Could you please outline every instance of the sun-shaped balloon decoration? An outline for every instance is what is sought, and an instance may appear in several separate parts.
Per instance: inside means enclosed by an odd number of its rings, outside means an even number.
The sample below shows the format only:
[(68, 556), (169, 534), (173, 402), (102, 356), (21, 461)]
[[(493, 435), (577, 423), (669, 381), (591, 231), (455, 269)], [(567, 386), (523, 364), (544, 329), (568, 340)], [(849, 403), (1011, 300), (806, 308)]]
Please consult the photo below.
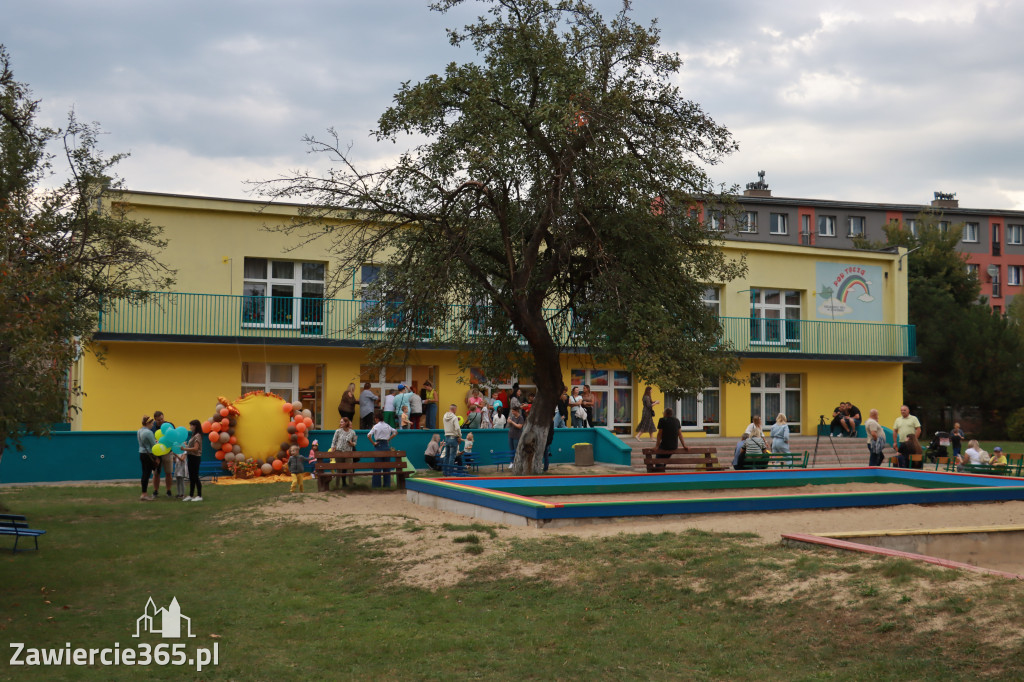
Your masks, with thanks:
[(308, 432), (313, 426), (312, 413), (298, 401), (290, 403), (274, 393), (255, 391), (246, 394), (233, 402), (222, 396), (218, 396), (214, 414), (200, 426), (216, 451), (216, 458), (225, 462), (226, 467), (235, 472), (242, 471), (257, 476), (284, 471), (290, 446), (305, 447), (309, 445)]

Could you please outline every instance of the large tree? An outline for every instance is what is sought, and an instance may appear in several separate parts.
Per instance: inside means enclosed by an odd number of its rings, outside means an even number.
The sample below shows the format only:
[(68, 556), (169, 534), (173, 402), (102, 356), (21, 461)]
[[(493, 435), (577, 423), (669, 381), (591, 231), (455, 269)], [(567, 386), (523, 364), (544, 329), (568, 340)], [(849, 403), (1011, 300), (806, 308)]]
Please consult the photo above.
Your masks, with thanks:
[[(332, 132), (327, 140), (306, 138), (314, 151), (332, 155), (337, 168), (325, 177), (304, 172), (262, 184), (274, 199), (299, 199), (310, 204), (300, 220), (283, 228), (308, 239), (327, 238), (345, 276), (368, 261), (383, 264), (362, 322), (386, 319), (393, 328), (378, 344), (378, 359), (402, 352), (428, 337), (455, 345), (464, 364), (479, 364), (489, 376), (532, 376), (538, 392), (521, 439), (515, 472), (538, 471), (563, 378), (559, 354), (570, 349), (595, 362), (620, 362), (640, 379), (670, 390), (698, 391), (714, 377), (731, 377), (736, 362), (722, 348), (719, 321), (700, 301), (707, 284), (725, 282), (743, 272), (743, 263), (729, 261), (701, 221), (702, 208), (724, 202), (704, 169), (735, 149), (731, 136), (673, 84), (681, 67), (679, 56), (661, 51), (656, 25), (640, 26), (631, 19), (629, 2), (608, 20), (582, 0), (490, 0), (485, 17), (448, 35), (453, 46), (472, 46), (478, 61), (448, 66), (444, 73), (401, 85), (374, 134), (378, 140), (395, 142), (403, 134), (419, 135), (427, 140), (381, 170), (360, 170)], [(463, 0), (441, 0), (431, 8), (445, 13)]]
[(909, 364), (904, 369), (904, 400), (933, 426), (929, 431), (952, 427), (955, 414), (978, 408), (987, 428), (998, 431), (1009, 410), (1019, 401), (1021, 370), (1019, 359), (1022, 345), (1012, 325), (1000, 313), (994, 313), (985, 299), (979, 299), (980, 285), (978, 278), (966, 269), (967, 256), (958, 250), (963, 224), (941, 229), (937, 213), (923, 213), (917, 216), (915, 234), (895, 223), (884, 227), (886, 241), (873, 243), (860, 240), (859, 247), (876, 249), (900, 246), (907, 248), (909, 322), (916, 326), (919, 363)]
[[(128, 218), (116, 200), (117, 181), (112, 177), (113, 166), (123, 157), (104, 158), (97, 149), (98, 126), (78, 122), (72, 112), (62, 130), (37, 125), (38, 101), (33, 99), (26, 85), (15, 80), (7, 51), (0, 45), (0, 458), (8, 444), (18, 445), (23, 434), (45, 435), (54, 423), (65, 421), (70, 399), (81, 390), (68, 375), (75, 360), (88, 346), (103, 302), (120, 298), (138, 300), (144, 292), (169, 286), (171, 272), (156, 258), (163, 243), (158, 227)], [(112, 201), (105, 210), (100, 209), (101, 194), (106, 191)], [(55, 156), (47, 152), (51, 145), (59, 151)]]

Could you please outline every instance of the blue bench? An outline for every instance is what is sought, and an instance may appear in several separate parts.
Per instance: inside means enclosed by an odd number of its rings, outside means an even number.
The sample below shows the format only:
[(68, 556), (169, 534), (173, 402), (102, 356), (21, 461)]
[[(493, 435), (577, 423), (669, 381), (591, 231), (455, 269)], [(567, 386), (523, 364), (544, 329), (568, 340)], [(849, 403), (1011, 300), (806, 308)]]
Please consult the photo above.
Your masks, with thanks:
[(505, 451), (495, 452), (491, 451), (491, 464), (496, 465), (496, 471), (503, 471), (505, 466), (510, 466), (514, 459), (515, 453), (511, 451)]
[(203, 459), (200, 463), (199, 474), (200, 479), (210, 477), (215, 483), (219, 476), (225, 475), (230, 473), (225, 470), (223, 462), (219, 460), (208, 461)]
[(0, 514), (0, 534), (5, 535), (11, 535), (15, 537), (15, 543), (12, 551), (16, 553), (18, 550), (18, 542), (21, 537), (32, 537), (35, 542), (35, 549), (38, 550), (38, 537), (47, 532), (44, 530), (34, 529), (30, 528), (26, 517), (22, 515), (18, 515)]

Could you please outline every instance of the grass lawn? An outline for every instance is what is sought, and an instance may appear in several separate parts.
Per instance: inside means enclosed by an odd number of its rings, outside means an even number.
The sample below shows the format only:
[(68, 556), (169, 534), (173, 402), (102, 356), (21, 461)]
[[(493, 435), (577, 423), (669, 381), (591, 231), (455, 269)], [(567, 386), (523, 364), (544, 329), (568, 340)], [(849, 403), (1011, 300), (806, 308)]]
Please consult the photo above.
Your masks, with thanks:
[[(5, 640), (33, 647), (137, 647), (140, 642), (161, 643), (158, 635), (134, 640), (135, 623), (150, 596), (160, 608), (177, 597), (197, 636), (188, 647), (220, 645), (220, 664), (198, 673), (193, 668), (11, 667), (5, 655), (0, 676), (6, 679), (206, 679), (272, 680), (313, 679), (740, 680), (1023, 679), (1024, 670), (1024, 584), (983, 575), (961, 573), (895, 560), (763, 544), (746, 535), (649, 533), (590, 539), (537, 533), (538, 539), (524, 539), (483, 524), (432, 526), (398, 520), (385, 533), (359, 527), (326, 532), (314, 525), (282, 522), (260, 512), (261, 505), (285, 494), (286, 484), (215, 487), (203, 503), (138, 502), (134, 487), (39, 487), (0, 490), (0, 501), (10, 512), (26, 514), (34, 527), (47, 529), (39, 552), (0, 553), (0, 626)], [(399, 581), (395, 556), (384, 547), (425, 532), (476, 563), (460, 583), (440, 577), (436, 592)]]
[[(1003, 451), (1008, 455), (1015, 455), (1019, 458), (1024, 452), (1024, 442), (1014, 441), (979, 441), (979, 445), (986, 451), (991, 454), (996, 446), (1002, 447)], [(965, 442), (962, 449), (966, 449), (967, 446)]]

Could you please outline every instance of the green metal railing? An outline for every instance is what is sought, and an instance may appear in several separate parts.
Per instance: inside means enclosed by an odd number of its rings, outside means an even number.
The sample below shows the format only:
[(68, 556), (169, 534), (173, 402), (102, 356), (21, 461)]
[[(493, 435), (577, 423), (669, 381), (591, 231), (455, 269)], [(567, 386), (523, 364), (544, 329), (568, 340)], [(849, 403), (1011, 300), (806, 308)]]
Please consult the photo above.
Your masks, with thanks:
[[(306, 339), (328, 343), (362, 343), (374, 340), (401, 322), (397, 314), (368, 321), (359, 321), (367, 302), (360, 300), (326, 299), (157, 292), (141, 303), (118, 301), (108, 304), (100, 315), (98, 332), (108, 335), (221, 338), (225, 337), (282, 340)], [(850, 357), (876, 357), (909, 358), (916, 354), (915, 328), (910, 325), (825, 321), (722, 317), (723, 346), (741, 354), (793, 354)], [(454, 327), (424, 329), (417, 337), (424, 343), (445, 344), (455, 337)], [(551, 331), (559, 339), (567, 339), (568, 325), (552, 311)], [(456, 305), (451, 316), (453, 326), (464, 312)]]

